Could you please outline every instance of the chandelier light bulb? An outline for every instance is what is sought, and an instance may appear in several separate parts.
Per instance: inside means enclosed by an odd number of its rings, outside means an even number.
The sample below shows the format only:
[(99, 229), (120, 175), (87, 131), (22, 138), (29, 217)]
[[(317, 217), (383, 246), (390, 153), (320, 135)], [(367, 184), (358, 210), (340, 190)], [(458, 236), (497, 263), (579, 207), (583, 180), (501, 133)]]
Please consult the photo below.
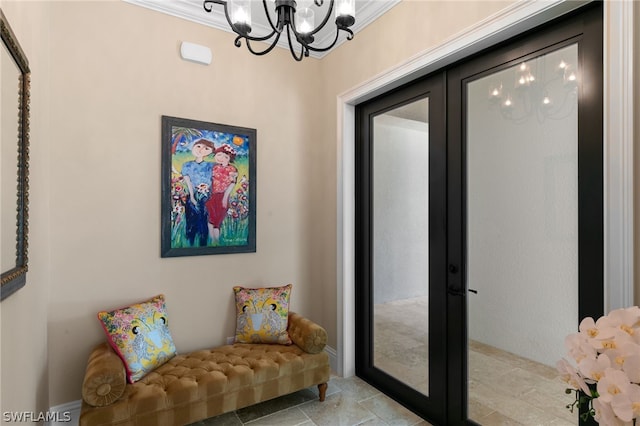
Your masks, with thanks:
[(496, 105), (501, 103), (502, 93), (502, 85), (500, 84), (501, 85), (497, 86), (490, 87), (489, 94), (489, 100), (492, 104)]
[(336, 18), (340, 16), (350, 16), (355, 17), (355, 0), (338, 0), (336, 6)]
[(251, 31), (251, 0), (229, 0), (230, 15), (230, 19), (233, 25), (241, 32), (247, 34)]
[(513, 103), (510, 95), (509, 94), (501, 105), (501, 108), (503, 112), (506, 116), (510, 116), (513, 112), (514, 108), (514, 104)]
[(565, 74), (567, 69), (569, 68), (569, 65), (563, 60), (561, 60), (556, 70), (560, 74)]
[(304, 8), (296, 12), (296, 29), (299, 33), (303, 34), (307, 34), (311, 32), (314, 28), (314, 11), (309, 8)]
[(337, 0), (335, 7), (335, 21), (337, 26), (347, 28), (351, 26), (355, 23), (355, 0)]
[(574, 69), (568, 65), (567, 65), (564, 70), (564, 83), (565, 87), (570, 89), (576, 87), (577, 85), (577, 75)]
[(527, 66), (525, 62), (523, 62), (520, 66), (520, 71), (525, 71), (527, 70)]
[(232, 19), (235, 25), (236, 24), (246, 24), (250, 22), (250, 18), (248, 14), (244, 9), (238, 8), (234, 14)]

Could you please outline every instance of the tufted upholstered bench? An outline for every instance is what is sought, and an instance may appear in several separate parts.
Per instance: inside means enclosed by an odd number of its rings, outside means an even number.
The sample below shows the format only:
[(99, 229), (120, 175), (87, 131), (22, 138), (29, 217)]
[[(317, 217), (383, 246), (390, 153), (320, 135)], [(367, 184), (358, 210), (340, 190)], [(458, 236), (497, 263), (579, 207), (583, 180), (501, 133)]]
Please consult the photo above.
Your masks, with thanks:
[(288, 331), (294, 344), (288, 346), (272, 344), (233, 344), (176, 356), (137, 382), (126, 384), (125, 368), (117, 354), (105, 343), (94, 348), (89, 357), (82, 389), (83, 399), (79, 426), (113, 425), (160, 426), (185, 425), (310, 387), (318, 384), (320, 402), (324, 400), (330, 373), (328, 354), (323, 350), (327, 340), (327, 333), (322, 327), (296, 313), (289, 313)]

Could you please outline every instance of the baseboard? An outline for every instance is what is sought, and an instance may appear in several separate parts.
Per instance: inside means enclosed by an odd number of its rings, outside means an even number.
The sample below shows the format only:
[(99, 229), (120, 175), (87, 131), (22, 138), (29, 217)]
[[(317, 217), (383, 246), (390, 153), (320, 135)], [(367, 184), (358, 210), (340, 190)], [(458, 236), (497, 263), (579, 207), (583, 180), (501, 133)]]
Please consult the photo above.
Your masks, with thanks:
[(79, 400), (55, 406), (49, 409), (49, 413), (57, 413), (51, 417), (56, 419), (45, 423), (46, 426), (77, 426), (79, 422), (79, 418), (82, 404), (82, 400)]
[(333, 348), (329, 346), (325, 346), (324, 350), (329, 356), (330, 365), (332, 373), (335, 374), (338, 370), (338, 360), (337, 353), (336, 349)]

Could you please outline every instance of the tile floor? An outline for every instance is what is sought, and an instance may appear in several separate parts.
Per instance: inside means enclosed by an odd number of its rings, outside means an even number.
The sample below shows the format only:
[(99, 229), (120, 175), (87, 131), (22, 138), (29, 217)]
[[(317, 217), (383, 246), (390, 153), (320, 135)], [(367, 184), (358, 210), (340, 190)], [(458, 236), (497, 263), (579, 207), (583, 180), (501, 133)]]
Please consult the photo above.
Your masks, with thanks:
[[(564, 406), (572, 401), (572, 396), (564, 393), (565, 385), (558, 379), (556, 369), (480, 343), (471, 341), (469, 349), (469, 417), (483, 426), (514, 426), (518, 425), (553, 426), (576, 426), (577, 414), (570, 413)], [(325, 402), (318, 402), (316, 388), (307, 389), (290, 395), (196, 423), (192, 426), (212, 426), (271, 425), (275, 426), (314, 425), (341, 426), (366, 425), (416, 425), (427, 426), (431, 425), (357, 377), (345, 378), (331, 377)], [(415, 388), (424, 392), (428, 389), (427, 338), (424, 330), (428, 329), (426, 300), (420, 298), (375, 306), (376, 322), (374, 329), (374, 362), (376, 366), (402, 379)]]
[(192, 424), (191, 426), (306, 426), (351, 426), (355, 425), (372, 426), (393, 425), (397, 426), (410, 425), (431, 426), (427, 422), (366, 383), (357, 377), (346, 378), (332, 377), (329, 384), (325, 401), (319, 402), (316, 387), (310, 388), (282, 397)]
[[(503, 425), (536, 425), (573, 426), (577, 425), (577, 414), (569, 412), (565, 406), (573, 401), (573, 395), (564, 394), (565, 385), (558, 377), (556, 369), (478, 342), (469, 341), (469, 418), (484, 426)], [(374, 305), (374, 365), (424, 393), (428, 392), (428, 340), (425, 332), (428, 328), (428, 300), (424, 298), (414, 298)]]
[(574, 426), (578, 424), (577, 414), (569, 411), (565, 406), (573, 401), (573, 394), (567, 395), (564, 391), (566, 386), (558, 377), (556, 369), (472, 340), (469, 349), (469, 417), (482, 425), (537, 425)]

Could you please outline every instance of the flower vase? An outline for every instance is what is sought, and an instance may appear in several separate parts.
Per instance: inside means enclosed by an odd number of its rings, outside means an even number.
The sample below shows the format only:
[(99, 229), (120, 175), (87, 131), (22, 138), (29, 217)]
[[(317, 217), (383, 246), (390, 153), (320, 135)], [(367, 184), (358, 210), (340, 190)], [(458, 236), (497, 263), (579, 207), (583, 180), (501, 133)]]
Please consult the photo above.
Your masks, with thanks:
[[(598, 422), (594, 418), (593, 416), (589, 414), (592, 407), (591, 400), (588, 404), (579, 404), (579, 420), (578, 422), (579, 426), (597, 426)], [(589, 398), (581, 389), (578, 393), (580, 399), (585, 398)]]

